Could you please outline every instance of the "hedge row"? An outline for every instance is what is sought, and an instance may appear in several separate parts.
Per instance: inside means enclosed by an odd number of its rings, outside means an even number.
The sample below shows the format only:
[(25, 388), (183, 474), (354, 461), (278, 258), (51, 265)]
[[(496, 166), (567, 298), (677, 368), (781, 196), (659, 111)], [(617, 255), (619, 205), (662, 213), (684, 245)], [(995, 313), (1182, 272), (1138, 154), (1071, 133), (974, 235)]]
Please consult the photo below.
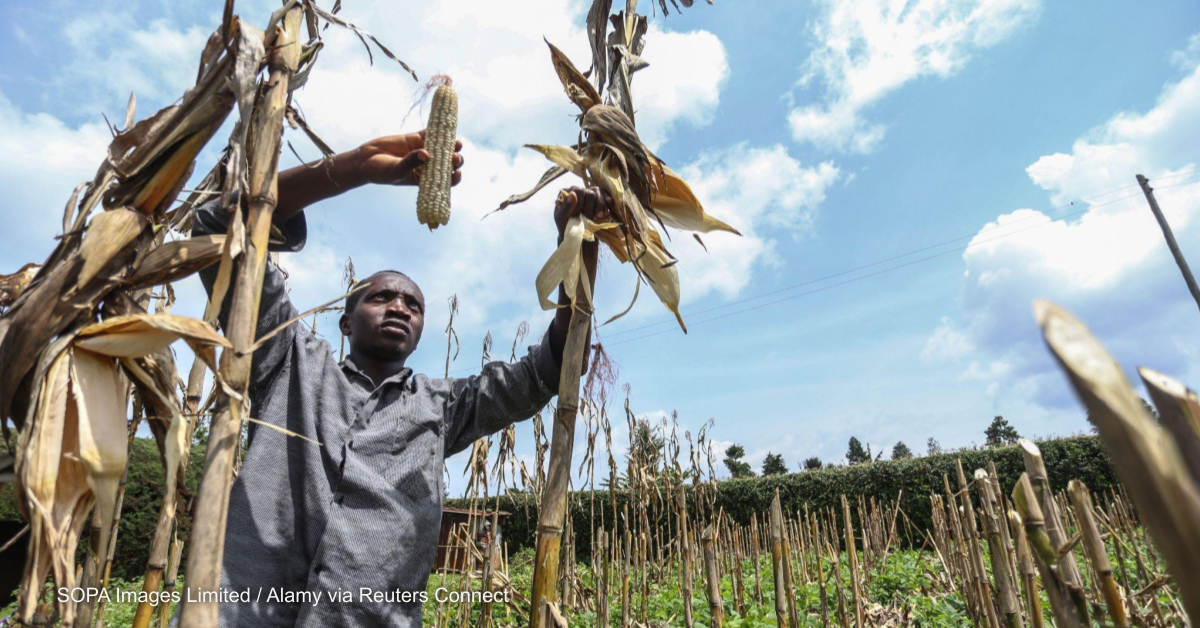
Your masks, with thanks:
[[(125, 494), (123, 498), (122, 512), (111, 576), (131, 580), (139, 578), (144, 574), (163, 496), (164, 474), (157, 446), (152, 439), (135, 438), (132, 446)], [(0, 521), (21, 520), (15, 501), (15, 493), (11, 484), (0, 487)], [(193, 492), (198, 485), (205, 454), (204, 447), (194, 445), (189, 461), (186, 485)], [(185, 536), (190, 529), (190, 516), (181, 510), (178, 520), (180, 536)], [(8, 539), (0, 539), (1, 544)]]
[[(1002, 485), (1007, 493), (1014, 486), (1024, 468), (1020, 447), (1008, 447), (958, 451), (941, 455), (818, 470), (770, 477), (719, 481), (715, 506), (743, 524), (767, 511), (775, 493), (779, 491), (785, 512), (796, 512), (807, 506), (811, 511), (840, 506), (840, 495), (873, 497), (878, 501), (892, 502), (903, 490), (902, 509), (920, 532), (931, 526), (930, 494), (944, 492), (943, 475), (949, 475), (953, 487), (957, 488), (955, 461), (961, 459), (968, 479), (976, 468), (986, 468), (989, 461), (994, 463)], [(1081, 480), (1096, 493), (1115, 488), (1118, 482), (1109, 458), (1097, 437), (1085, 436), (1054, 439), (1039, 442), (1052, 485), (1056, 490), (1064, 490), (1071, 479)], [(516, 493), (500, 497), (500, 509), (511, 514), (503, 526), (510, 553), (534, 544), (538, 510), (528, 494)], [(604, 511), (604, 520), (612, 521), (608, 491), (576, 494), (570, 509), (577, 542), (577, 556), (582, 560), (590, 554), (592, 505)], [(448, 506), (467, 507), (465, 499), (446, 500)], [(629, 497), (623, 492), (617, 492), (618, 509), (622, 507)], [(494, 499), (487, 506), (496, 505)]]

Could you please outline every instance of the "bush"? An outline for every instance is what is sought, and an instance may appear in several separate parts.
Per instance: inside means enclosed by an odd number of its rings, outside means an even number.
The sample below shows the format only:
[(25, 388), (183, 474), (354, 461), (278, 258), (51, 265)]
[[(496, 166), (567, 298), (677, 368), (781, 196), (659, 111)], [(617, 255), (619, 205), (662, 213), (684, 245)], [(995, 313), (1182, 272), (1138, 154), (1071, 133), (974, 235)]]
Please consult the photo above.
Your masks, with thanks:
[[(111, 575), (112, 579), (139, 580), (144, 574), (163, 496), (164, 475), (159, 452), (153, 439), (135, 438), (132, 443), (126, 488), (122, 504), (122, 511)], [(0, 488), (0, 521), (21, 519), (15, 501), (15, 492), (11, 484)], [(191, 453), (186, 485), (192, 492), (198, 484), (205, 454), (204, 447), (196, 445)], [(190, 529), (190, 516), (181, 507), (178, 512), (179, 532), (183, 539)], [(0, 539), (1, 544), (8, 539)]]

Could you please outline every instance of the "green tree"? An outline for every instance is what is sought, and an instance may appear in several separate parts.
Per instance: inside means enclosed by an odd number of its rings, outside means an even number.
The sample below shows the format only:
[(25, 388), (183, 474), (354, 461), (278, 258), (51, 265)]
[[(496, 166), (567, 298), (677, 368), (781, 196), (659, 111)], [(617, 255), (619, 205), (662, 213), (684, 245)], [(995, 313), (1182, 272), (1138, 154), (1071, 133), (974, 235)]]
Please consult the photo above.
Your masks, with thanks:
[(899, 442), (893, 447), (891, 457), (894, 460), (913, 458), (913, 454), (909, 447), (902, 442)]
[(764, 461), (762, 468), (762, 474), (764, 477), (774, 475), (781, 475), (787, 473), (787, 468), (781, 454), (776, 454), (768, 453)]
[(985, 431), (985, 444), (989, 447), (997, 447), (1007, 445), (1015, 444), (1020, 437), (1017, 431), (1001, 416), (995, 416), (992, 423)]
[(809, 458), (804, 461), (803, 466), (804, 470), (817, 470), (822, 468), (823, 464), (819, 457), (814, 456)]
[(732, 444), (726, 449), (725, 454), (724, 464), (733, 478), (746, 478), (755, 476), (750, 465), (742, 460), (745, 454), (744, 448), (740, 445)]
[(931, 437), (927, 441), (927, 456), (934, 456), (944, 454), (943, 450), (939, 442), (935, 438)]
[(861, 442), (855, 437), (851, 437), (849, 441), (848, 450), (846, 457), (848, 463), (852, 465), (871, 462), (871, 456), (864, 448)]

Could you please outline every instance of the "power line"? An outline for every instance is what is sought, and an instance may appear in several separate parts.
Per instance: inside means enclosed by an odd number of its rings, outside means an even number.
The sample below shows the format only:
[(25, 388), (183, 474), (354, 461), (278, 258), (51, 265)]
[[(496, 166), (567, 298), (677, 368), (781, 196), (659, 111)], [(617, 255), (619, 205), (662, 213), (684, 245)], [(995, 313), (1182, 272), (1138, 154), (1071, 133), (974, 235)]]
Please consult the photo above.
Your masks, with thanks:
[[(1052, 208), (1043, 212), (1009, 222), (1004, 225), (997, 224), (968, 234), (926, 246), (849, 269), (780, 288), (735, 301), (688, 313), (688, 317), (698, 316), (769, 297), (872, 268), (964, 240), (972, 239), (981, 234), (1014, 225), (1043, 216), (1048, 216), (1062, 210), (1118, 192), (1139, 186), (1135, 183), (1086, 197)], [(658, 321), (627, 329), (618, 330), (606, 335), (608, 339), (668, 324), (673, 325), (677, 322), (673, 317), (666, 317)], [(1176, 173), (1159, 179), (1174, 178), (1186, 173)], [(1197, 171), (1193, 168), (1185, 174), (1193, 174)]]
[[(1045, 214), (1040, 214), (1050, 219), (1043, 222), (986, 239), (972, 242), (965, 246), (950, 249), (901, 264), (804, 292), (705, 319), (689, 322), (689, 328), (775, 305), (874, 277), (965, 250), (1050, 224), (1056, 221), (1083, 214), (1094, 209), (1132, 198), (1140, 194), (1136, 192), (1063, 215), (1055, 219)], [(655, 332), (611, 343), (606, 343), (606, 347), (613, 347), (675, 331), (672, 328)], [(886, 260), (862, 267), (806, 282), (797, 286), (808, 285), (884, 263), (890, 260)], [(1164, 189), (1197, 183), (1200, 179), (1158, 187), (1157, 189)], [(764, 294), (729, 305), (744, 303), (761, 298)], [(786, 288), (766, 294), (776, 294), (792, 289)], [(914, 254), (911, 252), (890, 259), (892, 260)], [(662, 323), (655, 323), (637, 329), (645, 329)], [(722, 308), (710, 308), (707, 312)], [(927, 250), (937, 245), (920, 250)], [(1067, 205), (1057, 209), (1071, 206)]]

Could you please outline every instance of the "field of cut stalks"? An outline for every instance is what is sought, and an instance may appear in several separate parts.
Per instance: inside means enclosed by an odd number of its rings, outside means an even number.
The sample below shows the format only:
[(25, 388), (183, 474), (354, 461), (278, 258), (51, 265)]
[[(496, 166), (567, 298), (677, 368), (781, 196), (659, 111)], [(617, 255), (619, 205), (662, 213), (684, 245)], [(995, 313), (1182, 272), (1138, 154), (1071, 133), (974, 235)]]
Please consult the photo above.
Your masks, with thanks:
[[(486, 509), (489, 488), (519, 481), (538, 507), (536, 548), (510, 556), (502, 543), (476, 543), (474, 520), (453, 532), (449, 549), (480, 570), (433, 574), (424, 616), (428, 626), (448, 627), (683, 626), (974, 626), (992, 628), (1189, 626), (1200, 614), (1200, 404), (1195, 393), (1155, 371), (1139, 371), (1161, 418), (1151, 417), (1119, 367), (1081, 322), (1049, 302), (1034, 305), (1045, 339), (1101, 438), (1124, 488), (1093, 493), (1078, 480), (1056, 494), (1037, 446), (1023, 442), (1025, 473), (1014, 483), (1002, 484), (993, 468), (958, 468), (928, 500), (932, 529), (915, 531), (899, 504), (846, 493), (828, 510), (783, 511), (778, 495), (767, 511), (735, 517), (719, 509), (706, 431), (664, 439), (637, 427), (626, 404), (632, 439), (627, 460), (607, 459), (608, 485), (627, 492), (625, 503), (592, 503), (588, 552), (579, 552), (569, 510), (573, 477), (596, 482), (598, 439), (612, 440), (608, 415), (615, 375), (599, 345), (584, 378), (588, 331), (598, 319), (591, 302), (594, 274), (581, 259), (583, 242), (602, 242), (685, 325), (679, 311), (680, 283), (666, 228), (730, 238), (738, 232), (705, 212), (687, 184), (640, 141), (631, 79), (642, 67), (649, 18), (630, 0), (614, 13), (613, 0), (593, 0), (585, 25), (592, 62), (586, 73), (551, 44), (550, 63), (579, 115), (579, 134), (560, 146), (530, 146), (554, 163), (532, 189), (499, 205), (519, 203), (568, 173), (611, 196), (611, 223), (571, 218), (562, 243), (536, 279), (543, 307), (561, 284), (572, 305), (557, 403), (549, 426), (535, 419), (536, 467), (517, 464), (513, 429), (476, 443), (467, 459), (468, 501)], [(175, 104), (139, 120), (135, 98), (93, 179), (64, 194), (62, 233), (44, 261), (0, 278), (0, 404), (8, 448), (0, 456), (0, 481), (13, 483), (29, 551), (17, 600), (0, 624), (165, 626), (172, 610), (155, 595), (179, 590), (218, 591), (229, 499), (249, 415), (251, 359), (267, 336), (254, 330), (272, 226), (282, 128), (286, 124), (307, 134), (327, 157), (331, 152), (292, 105), (292, 93), (308, 81), (327, 26), (347, 28), (416, 78), (403, 62), (365, 31), (312, 0), (290, 0), (260, 29), (240, 20), (230, 0), (200, 56), (196, 83)], [(162, 498), (143, 576), (132, 581), (111, 580), (112, 557), (140, 539), (118, 539), (130, 446), (143, 423), (153, 435), (163, 465)], [(204, 312), (174, 314), (172, 284), (213, 264), (219, 271)], [(196, 204), (214, 197), (235, 216), (226, 235), (192, 238), (189, 225)], [(122, 588), (147, 594), (138, 603), (63, 599), (50, 593), (58, 588)], [(236, 122), (217, 163), (195, 182), (196, 158), (233, 114)], [(184, 628), (214, 628), (217, 601), (184, 603), (178, 624)], [(195, 487), (185, 483), (196, 426), (207, 425), (203, 470)], [(168, 347), (180, 339), (198, 356), (184, 380)], [(449, 592), (498, 592), (503, 600), (452, 604), (438, 601)], [(421, 214), (430, 227), (449, 221), (449, 191)], [(586, 449), (573, 461), (577, 417), (583, 416)], [(440, 117), (450, 140), (456, 115), (447, 109)], [(218, 332), (216, 321), (229, 295), (229, 320)], [(190, 514), (189, 533), (180, 535), (180, 512)]]

